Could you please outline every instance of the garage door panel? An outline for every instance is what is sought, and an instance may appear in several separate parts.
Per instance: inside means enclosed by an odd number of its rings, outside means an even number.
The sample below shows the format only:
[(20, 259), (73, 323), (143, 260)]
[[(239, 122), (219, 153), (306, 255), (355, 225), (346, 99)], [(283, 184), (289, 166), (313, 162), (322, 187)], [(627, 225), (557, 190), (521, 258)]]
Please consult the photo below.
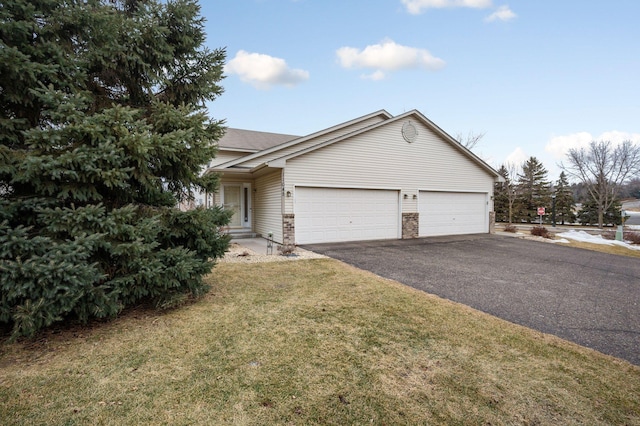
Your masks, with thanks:
[(328, 188), (296, 187), (295, 197), (296, 243), (301, 244), (328, 242), (399, 238), (399, 197), (397, 191), (383, 190), (347, 189)]
[(437, 192), (421, 191), (419, 201), (419, 236), (457, 235), (461, 234), (484, 233), (488, 232), (487, 193)]

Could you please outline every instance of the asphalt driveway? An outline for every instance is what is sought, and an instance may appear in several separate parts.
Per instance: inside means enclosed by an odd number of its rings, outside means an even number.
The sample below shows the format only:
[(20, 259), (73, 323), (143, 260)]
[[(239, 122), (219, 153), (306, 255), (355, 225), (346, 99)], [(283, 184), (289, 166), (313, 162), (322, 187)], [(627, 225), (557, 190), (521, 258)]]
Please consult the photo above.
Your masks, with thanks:
[(571, 248), (556, 244), (538, 242), (509, 237), (483, 234), (469, 236), (347, 243), (306, 245), (302, 247), (320, 253), (435, 295), (464, 304), (509, 321), (557, 336), (640, 365), (640, 259), (618, 256)]

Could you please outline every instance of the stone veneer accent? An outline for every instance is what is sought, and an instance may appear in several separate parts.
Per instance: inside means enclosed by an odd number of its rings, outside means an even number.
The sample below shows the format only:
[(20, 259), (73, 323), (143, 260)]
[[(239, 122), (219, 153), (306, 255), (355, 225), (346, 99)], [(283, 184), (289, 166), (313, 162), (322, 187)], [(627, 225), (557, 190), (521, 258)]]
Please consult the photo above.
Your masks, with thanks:
[(419, 213), (402, 213), (402, 239), (410, 239), (419, 237)]
[(283, 214), (283, 245), (287, 246), (288, 245), (295, 245), (295, 214)]
[(495, 232), (495, 218), (496, 216), (495, 211), (491, 211), (490, 213), (489, 211), (489, 232), (490, 234), (494, 234)]

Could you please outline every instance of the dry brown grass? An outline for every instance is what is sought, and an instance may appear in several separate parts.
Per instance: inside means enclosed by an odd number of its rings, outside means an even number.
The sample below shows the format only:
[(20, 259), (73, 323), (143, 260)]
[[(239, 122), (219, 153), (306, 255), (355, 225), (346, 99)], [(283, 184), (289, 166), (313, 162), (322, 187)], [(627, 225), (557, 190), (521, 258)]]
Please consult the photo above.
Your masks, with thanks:
[(214, 290), (199, 302), (163, 315), (136, 309), (115, 321), (83, 331), (71, 329), (45, 335), (38, 341), (0, 345), (0, 418), (4, 425), (33, 424), (253, 424), (439, 424), (640, 425), (640, 368), (565, 341), (515, 325), (361, 271), (330, 259), (280, 263), (219, 265), (209, 279)]
[(563, 243), (563, 245), (571, 247), (606, 253), (617, 255), (625, 256), (629, 257), (640, 258), (640, 250), (634, 250), (623, 246), (615, 245), (593, 244), (594, 243), (582, 242), (568, 239), (569, 243)]

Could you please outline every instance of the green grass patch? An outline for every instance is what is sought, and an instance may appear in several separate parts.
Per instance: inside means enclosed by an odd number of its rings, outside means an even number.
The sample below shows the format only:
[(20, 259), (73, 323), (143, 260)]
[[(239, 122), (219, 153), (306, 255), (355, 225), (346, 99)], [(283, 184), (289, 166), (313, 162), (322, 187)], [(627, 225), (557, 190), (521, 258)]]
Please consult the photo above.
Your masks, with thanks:
[(48, 332), (37, 340), (0, 345), (0, 416), (3, 425), (97, 424), (248, 425), (280, 424), (321, 425), (366, 424), (491, 424), (588, 425), (640, 424), (640, 368), (565, 341), (515, 325), (361, 271), (331, 259), (290, 262), (218, 265), (209, 279), (213, 289), (206, 297), (188, 306), (161, 315), (141, 309), (130, 311), (119, 319), (87, 329), (70, 329)]

